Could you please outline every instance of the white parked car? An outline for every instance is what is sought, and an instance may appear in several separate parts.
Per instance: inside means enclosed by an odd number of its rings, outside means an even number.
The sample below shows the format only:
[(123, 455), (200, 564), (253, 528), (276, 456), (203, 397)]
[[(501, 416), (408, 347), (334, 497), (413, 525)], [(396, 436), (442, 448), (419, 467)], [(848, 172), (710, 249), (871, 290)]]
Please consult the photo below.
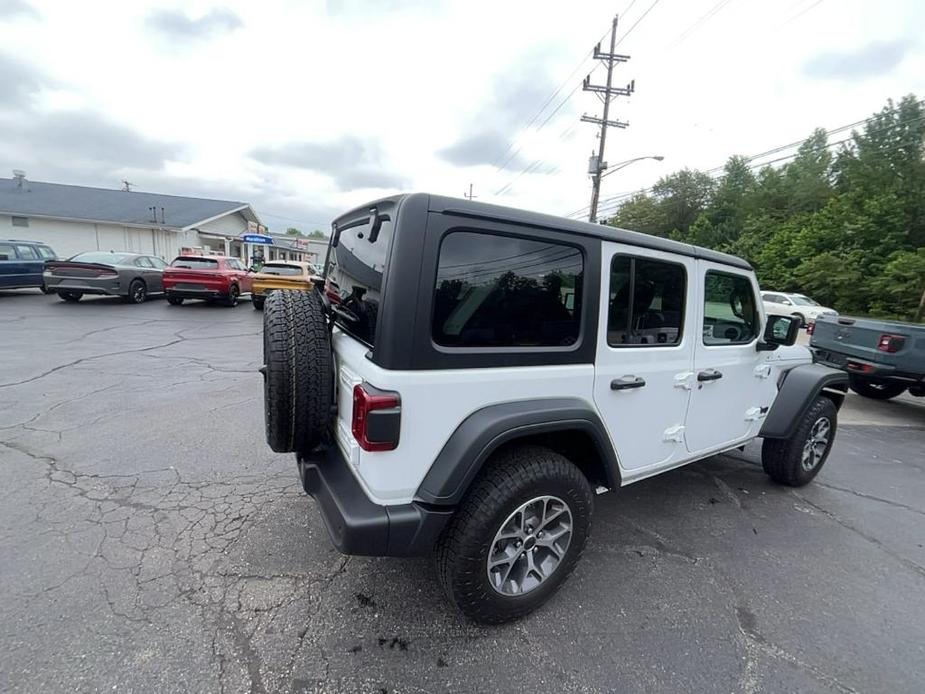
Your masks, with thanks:
[(837, 316), (838, 312), (831, 308), (823, 306), (814, 300), (802, 294), (775, 292), (766, 291), (761, 293), (766, 314), (791, 315), (800, 319), (803, 325), (813, 322), (821, 315), (828, 315)]
[(453, 604), (476, 621), (495, 623), (521, 617), (547, 600), (575, 566), (591, 528), (594, 496), (762, 438), (762, 464), (772, 481), (793, 486), (808, 484), (824, 465), (835, 437), (837, 413), (849, 380), (844, 372), (813, 363), (808, 348), (794, 345), (799, 323), (792, 315), (764, 315), (754, 270), (741, 258), (643, 234), (468, 201), (419, 194), (380, 199), (335, 219), (323, 284), (308, 292), (277, 290), (266, 299), (264, 317), (265, 434), (275, 452), (295, 452), (303, 487), (315, 500), (336, 547), (346, 554), (401, 556), (433, 554), (440, 583)]

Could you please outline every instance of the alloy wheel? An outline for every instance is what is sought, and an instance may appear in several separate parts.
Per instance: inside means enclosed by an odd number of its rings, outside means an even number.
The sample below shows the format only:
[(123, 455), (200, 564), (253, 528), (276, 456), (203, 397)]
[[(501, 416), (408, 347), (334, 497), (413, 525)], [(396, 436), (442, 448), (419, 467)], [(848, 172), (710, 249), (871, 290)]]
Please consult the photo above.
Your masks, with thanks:
[(528, 501), (517, 508), (503, 523), (493, 539), (489, 552), (486, 566), (489, 582), (495, 591), (507, 596), (515, 596), (527, 593), (542, 585), (558, 568), (566, 556), (572, 536), (573, 522), (571, 510), (563, 500), (554, 496), (539, 496)]
[(829, 446), (831, 435), (831, 421), (826, 417), (820, 417), (813, 425), (810, 432), (803, 449), (801, 464), (802, 468), (806, 471), (811, 471), (818, 465), (824, 456)]

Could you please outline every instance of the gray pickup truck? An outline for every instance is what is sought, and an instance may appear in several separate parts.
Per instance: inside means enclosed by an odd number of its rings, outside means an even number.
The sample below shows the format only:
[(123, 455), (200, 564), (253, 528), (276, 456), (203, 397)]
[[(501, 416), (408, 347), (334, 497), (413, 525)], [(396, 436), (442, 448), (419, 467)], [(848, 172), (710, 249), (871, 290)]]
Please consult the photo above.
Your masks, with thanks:
[(866, 397), (882, 400), (893, 398), (908, 390), (911, 395), (925, 397), (925, 324), (914, 324), (863, 318), (821, 316), (816, 320), (810, 344), (816, 362), (844, 370), (849, 374), (851, 390)]

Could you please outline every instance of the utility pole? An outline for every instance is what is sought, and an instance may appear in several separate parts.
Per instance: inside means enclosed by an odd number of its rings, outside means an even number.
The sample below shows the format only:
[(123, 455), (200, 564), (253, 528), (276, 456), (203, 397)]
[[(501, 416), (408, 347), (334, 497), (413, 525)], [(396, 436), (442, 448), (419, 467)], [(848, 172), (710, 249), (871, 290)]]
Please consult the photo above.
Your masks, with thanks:
[(464, 197), (471, 201), (472, 200), (478, 196), (474, 196), (473, 191), (473, 185), (471, 182), (469, 186), (468, 194), (464, 192)]
[(123, 186), (121, 190), (124, 192), (131, 192), (131, 186), (134, 185), (134, 184), (127, 180), (122, 180)]
[(600, 126), (599, 145), (597, 156), (592, 153), (589, 163), (589, 172), (592, 177), (592, 190), (589, 219), (593, 223), (597, 221), (597, 212), (602, 174), (607, 167), (604, 157), (608, 127), (625, 128), (630, 124), (622, 121), (609, 120), (609, 108), (611, 100), (617, 96), (630, 96), (635, 90), (634, 80), (621, 89), (612, 86), (613, 69), (615, 64), (628, 61), (631, 56), (615, 54), (618, 17), (614, 16), (610, 40), (610, 50), (607, 54), (600, 51), (600, 43), (595, 47), (593, 57), (600, 60), (606, 65), (607, 71), (606, 86), (594, 85), (590, 84), (590, 74), (586, 77), (582, 85), (584, 91), (594, 92), (603, 101), (603, 113), (601, 118), (583, 115), (580, 121), (593, 123)]

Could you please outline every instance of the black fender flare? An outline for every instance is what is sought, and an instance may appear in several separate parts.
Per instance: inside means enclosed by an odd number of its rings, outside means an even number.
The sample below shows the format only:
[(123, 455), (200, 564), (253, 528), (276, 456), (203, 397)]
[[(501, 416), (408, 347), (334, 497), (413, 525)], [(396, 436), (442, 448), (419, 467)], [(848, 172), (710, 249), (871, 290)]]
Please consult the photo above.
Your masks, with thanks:
[(784, 373), (782, 382), (778, 385), (778, 393), (759, 433), (761, 437), (773, 439), (785, 439), (790, 437), (807, 410), (824, 389), (838, 392), (833, 399), (838, 407), (848, 386), (848, 375), (841, 371), (818, 364), (805, 364), (792, 368)]
[(588, 402), (577, 398), (550, 398), (500, 403), (484, 407), (470, 414), (456, 429), (445, 444), (418, 488), (415, 499), (422, 503), (438, 505), (455, 505), (461, 501), (470, 484), (491, 454), (504, 443), (528, 436), (559, 431), (580, 431), (591, 438), (603, 463), (608, 485), (613, 490), (620, 486), (619, 465), (615, 451), (600, 417)]

